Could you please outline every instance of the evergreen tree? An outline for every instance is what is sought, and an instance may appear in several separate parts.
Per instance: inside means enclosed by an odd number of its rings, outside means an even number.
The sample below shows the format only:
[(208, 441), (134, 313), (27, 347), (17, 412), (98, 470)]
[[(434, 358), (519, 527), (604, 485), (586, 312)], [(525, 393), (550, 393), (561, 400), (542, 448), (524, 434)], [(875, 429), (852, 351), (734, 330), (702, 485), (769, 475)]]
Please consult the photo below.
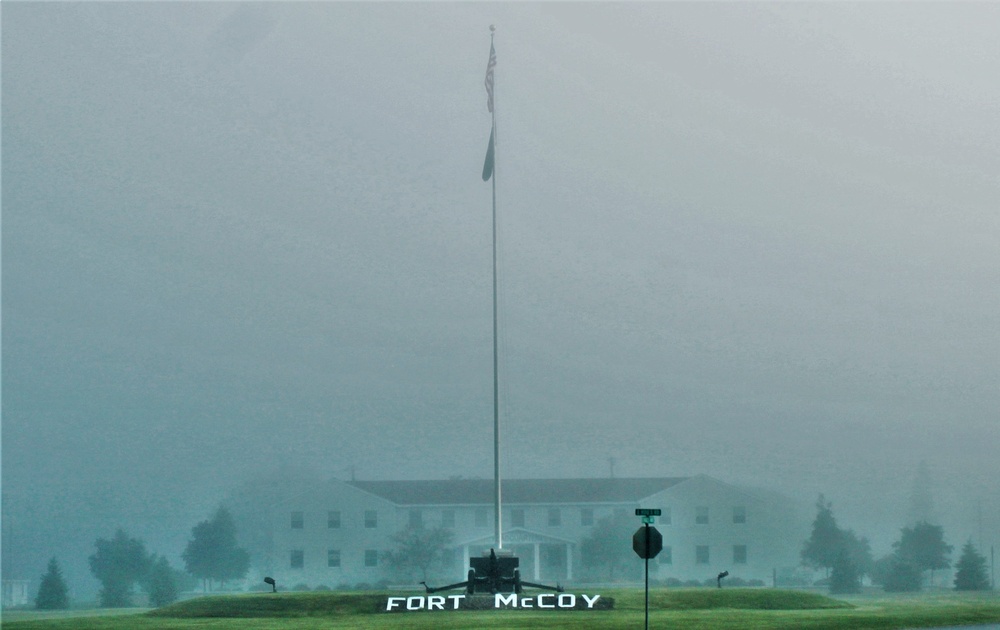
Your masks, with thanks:
[(201, 522), (192, 529), (192, 537), (182, 555), (186, 569), (192, 576), (203, 579), (208, 585), (213, 580), (225, 581), (244, 577), (249, 569), (249, 555), (245, 550), (237, 546), (235, 525), (229, 511), (221, 506), (210, 520)]
[(98, 539), (94, 542), (97, 550), (89, 559), (90, 568), (95, 577), (103, 584), (100, 593), (100, 606), (105, 607), (128, 607), (132, 605), (131, 594), (132, 586), (146, 577), (150, 564), (150, 558), (146, 552), (144, 543), (140, 540), (128, 537), (124, 530), (119, 529), (112, 540)]
[(146, 588), (151, 606), (156, 607), (161, 607), (172, 603), (178, 599), (178, 590), (175, 578), (175, 572), (165, 557), (160, 556), (157, 560), (153, 561), (147, 580)]
[(810, 537), (805, 543), (801, 551), (801, 559), (805, 565), (814, 568), (824, 568), (828, 570), (832, 567), (842, 549), (844, 541), (843, 534), (837, 524), (832, 512), (832, 504), (826, 501), (821, 493), (816, 504), (817, 514), (814, 520)]
[(36, 610), (49, 610), (66, 609), (69, 605), (68, 590), (62, 575), (61, 570), (54, 556), (49, 562), (46, 573), (42, 576), (35, 602)]
[(963, 546), (961, 558), (957, 561), (954, 582), (955, 590), (972, 591), (990, 589), (990, 582), (987, 572), (986, 558), (978, 552), (970, 540)]

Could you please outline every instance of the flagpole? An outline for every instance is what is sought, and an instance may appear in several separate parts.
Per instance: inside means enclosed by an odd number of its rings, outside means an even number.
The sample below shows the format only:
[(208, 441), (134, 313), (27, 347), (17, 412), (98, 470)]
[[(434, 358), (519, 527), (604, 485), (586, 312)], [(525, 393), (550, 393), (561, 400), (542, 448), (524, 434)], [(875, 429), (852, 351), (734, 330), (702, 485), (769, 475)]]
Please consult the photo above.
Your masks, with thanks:
[[(492, 197), (493, 292), (493, 377), (494, 399), (494, 483), (495, 505), (495, 530), (496, 546), (499, 551), (503, 548), (502, 537), (501, 495), (500, 458), (499, 390), (498, 363), (498, 317), (497, 294), (497, 228), (496, 183), (496, 117), (495, 94), (495, 67), (493, 70), (491, 120), (491, 135), (494, 140), (493, 150)], [(493, 40), (496, 26), (491, 25), (491, 58), (493, 53)]]

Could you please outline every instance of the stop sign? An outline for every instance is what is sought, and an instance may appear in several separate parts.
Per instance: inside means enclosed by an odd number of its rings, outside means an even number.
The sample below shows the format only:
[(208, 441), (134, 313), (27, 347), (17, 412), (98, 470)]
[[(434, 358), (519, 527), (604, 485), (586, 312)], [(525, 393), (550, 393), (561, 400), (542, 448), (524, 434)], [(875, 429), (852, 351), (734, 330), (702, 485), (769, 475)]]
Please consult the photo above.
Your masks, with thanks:
[(633, 536), (633, 548), (640, 558), (649, 559), (654, 558), (662, 549), (662, 535), (654, 526), (646, 525), (637, 530)]

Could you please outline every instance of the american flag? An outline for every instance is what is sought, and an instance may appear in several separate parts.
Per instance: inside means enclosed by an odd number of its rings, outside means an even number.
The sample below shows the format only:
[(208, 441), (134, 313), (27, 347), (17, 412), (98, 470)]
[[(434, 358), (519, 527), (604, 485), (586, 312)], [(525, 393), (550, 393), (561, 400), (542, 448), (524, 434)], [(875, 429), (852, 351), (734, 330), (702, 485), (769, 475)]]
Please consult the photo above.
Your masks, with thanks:
[(493, 114), (494, 108), (494, 97), (493, 93), (494, 83), (494, 70), (496, 63), (496, 57), (494, 47), (491, 40), (491, 46), (490, 53), (485, 80), (485, 85), (487, 92), (488, 99), (487, 100), (488, 111)]

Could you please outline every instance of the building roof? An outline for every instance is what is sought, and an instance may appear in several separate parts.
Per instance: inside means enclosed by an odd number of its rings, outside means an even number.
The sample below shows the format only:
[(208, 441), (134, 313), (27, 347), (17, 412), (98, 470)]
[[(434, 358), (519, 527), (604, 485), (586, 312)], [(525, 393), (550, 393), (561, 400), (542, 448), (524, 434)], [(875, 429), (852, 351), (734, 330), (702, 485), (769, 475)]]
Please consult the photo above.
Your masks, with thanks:
[[(504, 504), (609, 503), (633, 503), (689, 479), (686, 477), (665, 478), (588, 478), (566, 479), (506, 479), (502, 481), (502, 496)], [(494, 479), (455, 479), (451, 480), (380, 481), (350, 481), (345, 483), (400, 505), (466, 505), (475, 504), (492, 505), (494, 498)]]

